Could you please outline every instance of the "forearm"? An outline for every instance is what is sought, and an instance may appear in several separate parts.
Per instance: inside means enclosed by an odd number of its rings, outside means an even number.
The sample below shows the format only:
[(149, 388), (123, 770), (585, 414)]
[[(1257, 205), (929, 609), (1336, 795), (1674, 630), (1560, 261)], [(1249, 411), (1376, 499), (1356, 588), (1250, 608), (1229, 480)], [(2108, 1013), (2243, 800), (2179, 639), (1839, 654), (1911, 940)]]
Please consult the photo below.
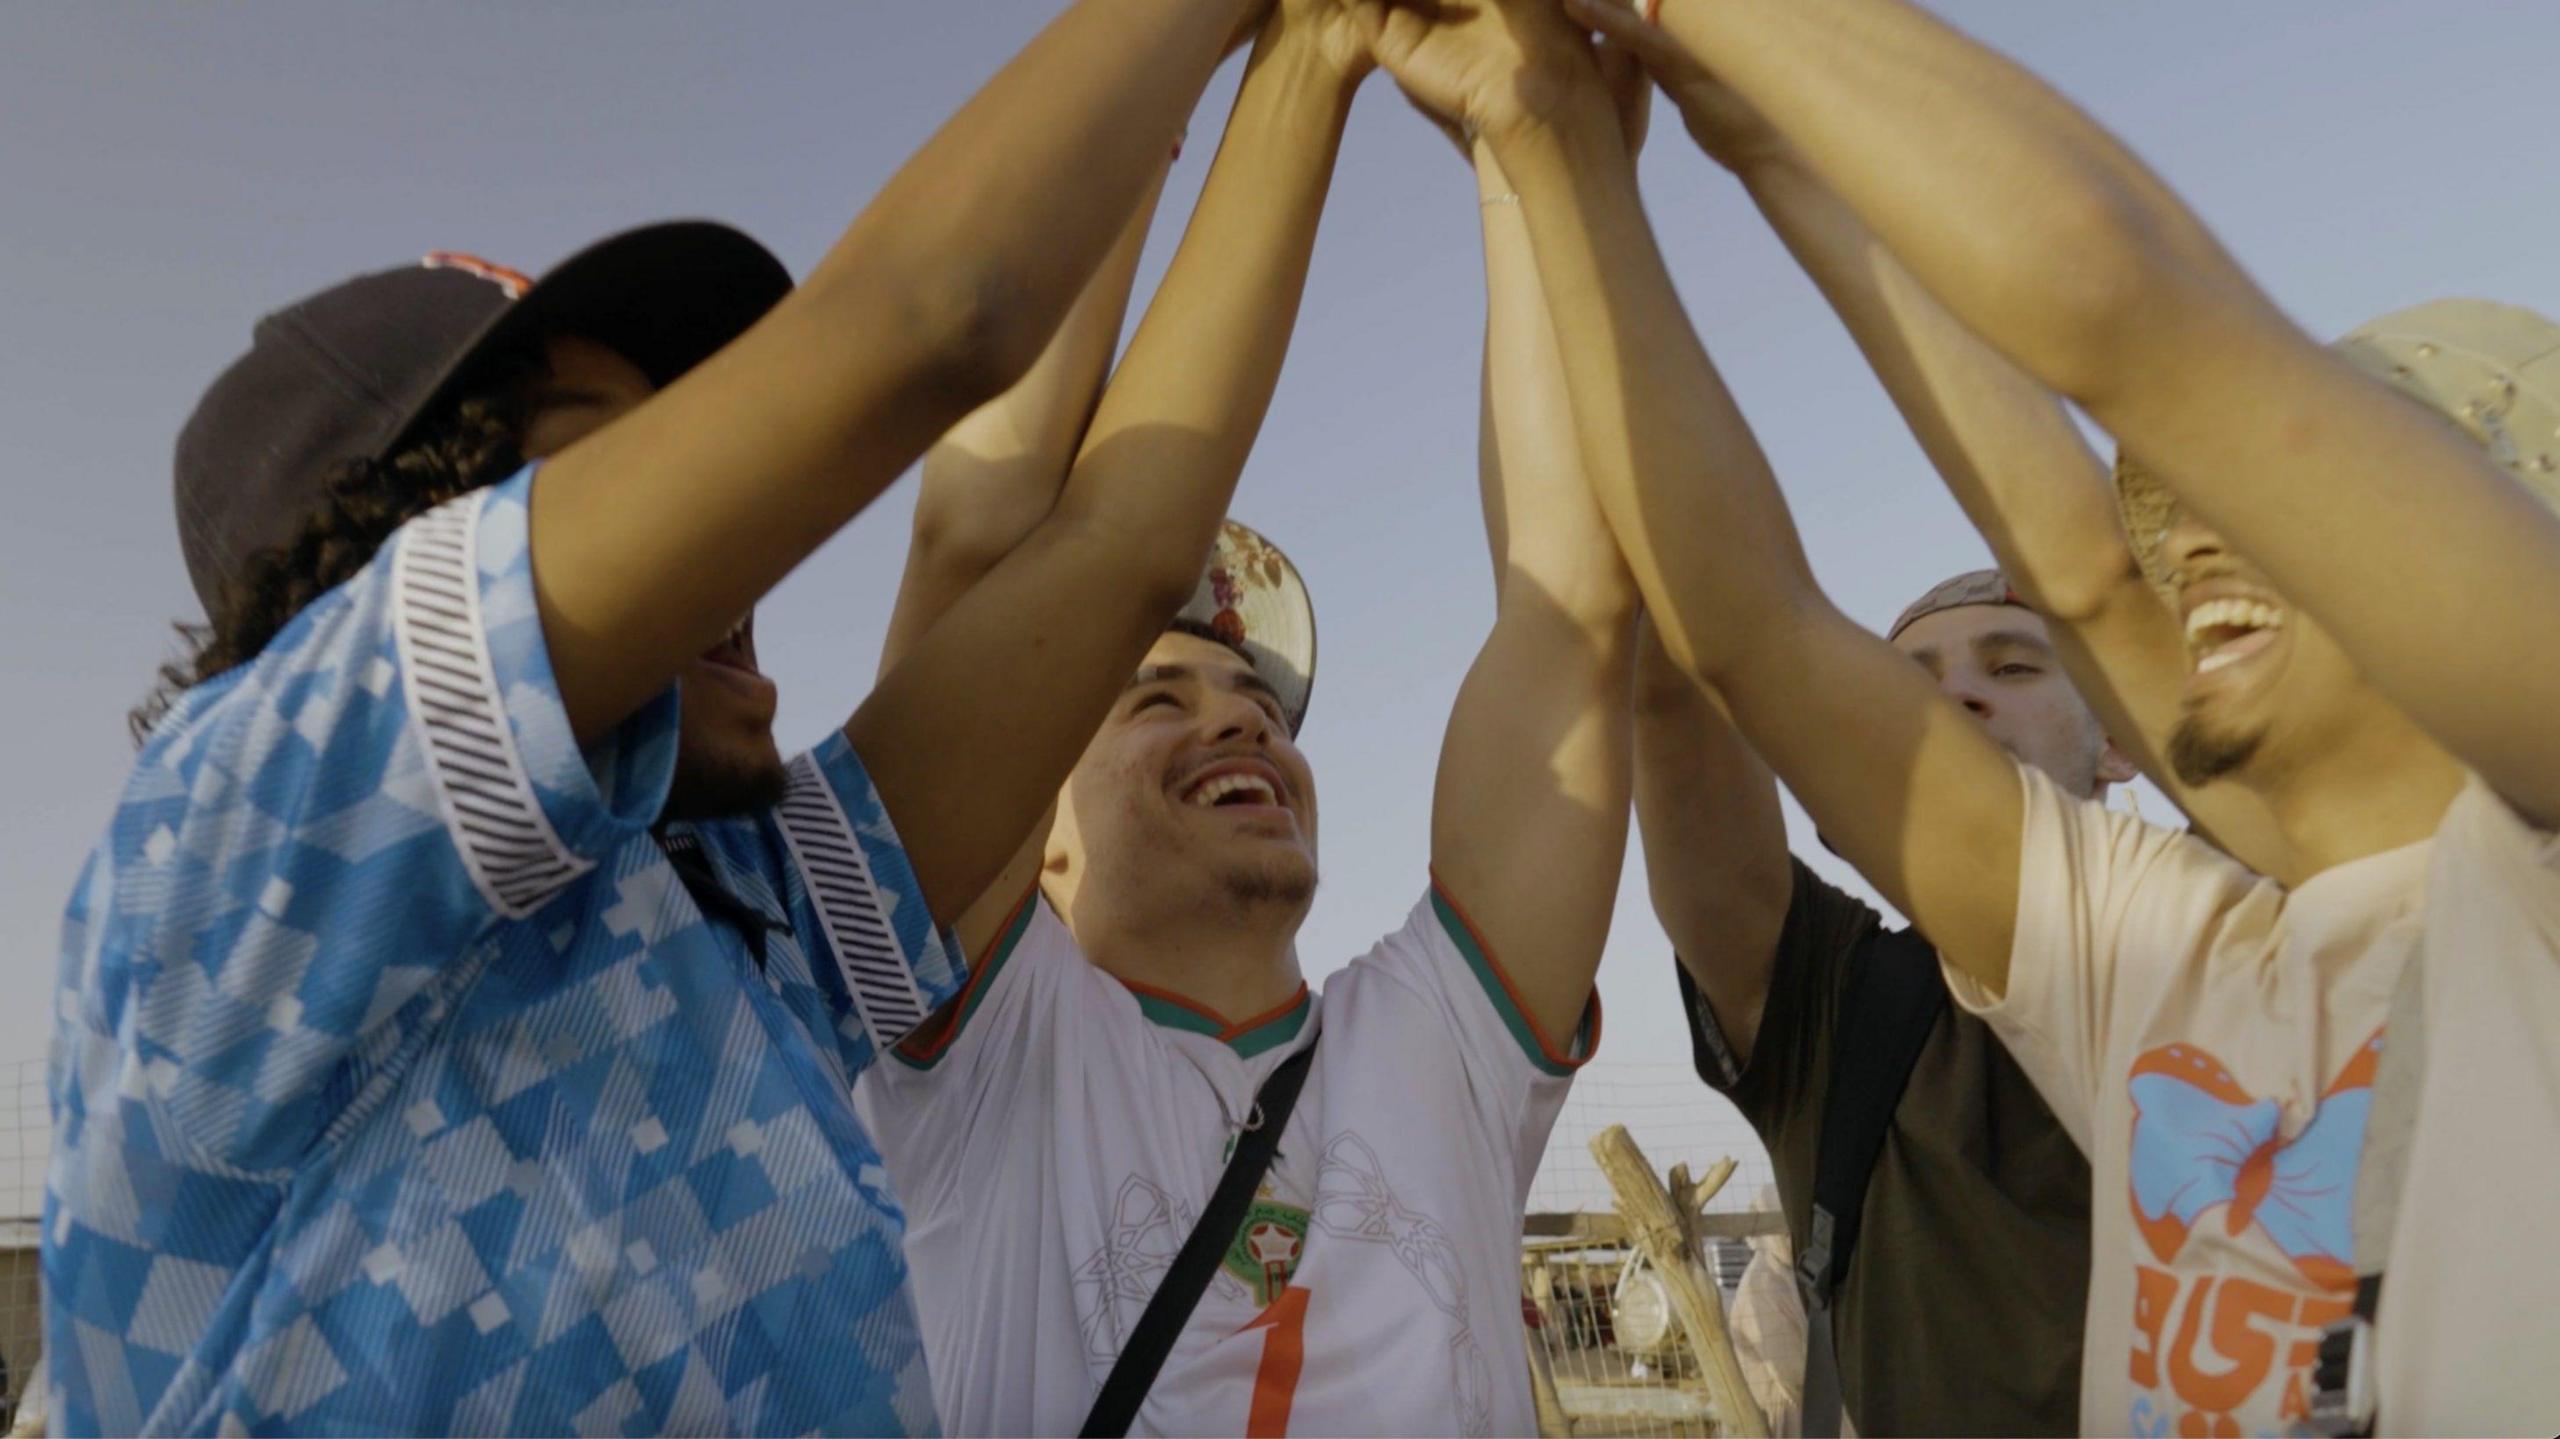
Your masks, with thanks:
[(949, 349), (960, 387), (979, 386), (978, 400), (1001, 390), (1031, 365), (1157, 174), (1233, 31), (1254, 0), (1078, 0), (998, 74), (889, 180), (855, 226), (812, 273), (803, 289), (821, 297), (838, 284), (858, 291), (890, 278), (907, 293), (924, 343)]
[(2049, 386), (2085, 401), (2104, 388), (2123, 358), (2118, 332), (2141, 317), (2146, 287), (2177, 271), (2237, 272), (2177, 199), (2114, 139), (2067, 100), (2012, 63), (1900, 0), (1667, 0), (1659, 13), (1662, 27), (1759, 111), (1849, 207), (1956, 315)]
[(1684, 670), (1714, 683), (1733, 656), (1733, 641), (1759, 613), (1792, 607), (1814, 591), (1800, 543), (1758, 446), (1690, 326), (1638, 200), (1633, 171), (1604, 103), (1594, 94), (1555, 122), (1496, 137), (1505, 170), (1519, 190), (1560, 351), (1587, 475), (1663, 645)]
[(1589, 998), (1623, 866), (1631, 766), (1627, 717), (1629, 660), (1636, 607), (1632, 582), (1585, 478), (1563, 366), (1521, 211), (1489, 147), (1476, 146), (1488, 296), (1480, 470), (1485, 521), (1497, 579), (1497, 621), (1458, 695), (1441, 755), (1433, 809), (1432, 868), (1500, 954), (1534, 1025), (1560, 1053)]
[(1682, 966), (1715, 1011), (1722, 1034), (1740, 1057), (1748, 1058), (1767, 993), (1775, 949), (1791, 898), (1791, 868), (1775, 779), (1712, 697), (1672, 663), (1648, 630), (1639, 642), (1634, 706), (1635, 802), (1652, 904)]
[(2049, 620), (2068, 623), (2132, 596), (2154, 603), (2124, 536), (2108, 476), (2058, 399), (1951, 316), (1876, 240), (1848, 207), (1792, 155), (1776, 155), (1741, 175), (1760, 210), (1841, 319), (1954, 498), (1991, 546), (2010, 582)]
[(1995, 988), (2005, 980), (2018, 838), (2017, 784), (2011, 764), (1962, 711), (1938, 696), (1920, 669), (1840, 615), (1814, 584), (1773, 474), (1688, 323), (1636, 198), (1632, 170), (1605, 140), (1603, 115), (1504, 136), (1503, 164), (1521, 191), (1571, 381), (1576, 421), (1592, 480), (1668, 656), (1726, 698), (1738, 727), (1863, 873), (1937, 939), (1943, 952)]
[(628, 414), (549, 459), (534, 490), (530, 539), (542, 626), (575, 734), (591, 741), (621, 721), (717, 639), (827, 537), (863, 510), (943, 432), (1027, 370), (1117, 233), (1173, 139), (1248, 0), (1080, 0), (995, 77), (896, 174), (810, 277), (746, 333)]
[(1484, 512), (1500, 589), (1524, 579), (1559, 610), (1597, 632), (1614, 632), (1630, 622), (1637, 607), (1631, 581), (1589, 490), (1565, 368), (1522, 206), (1489, 142), (1473, 142), (1487, 290), (1485, 416), (1479, 469)]
[[(2560, 704), (2560, 664), (2541, 661), (2538, 619), (2560, 605), (2560, 518), (2487, 460), (2468, 437), (2399, 399), (2286, 320), (2166, 187), (2077, 109), (2012, 65), (1909, 7), (1880, 0), (1672, 0), (1663, 20), (1710, 67), (1758, 106), (1908, 267), (1964, 321), (2043, 382), (2076, 399), (2166, 483), (2185, 506), (2338, 640), (2364, 677), (2456, 758), (2541, 822), (2560, 820), (2560, 768), (2551, 762), (2547, 716)], [(2464, 645), (2444, 643), (2440, 615), (2472, 616)]]
[(1269, 405), (1294, 324), (1353, 86), (1304, 49), (1284, 42), (1258, 44), (1190, 225), (1094, 416), (1057, 508), (1058, 519), (1108, 532), (1140, 562), (1195, 566), (1207, 548)]
[(907, 562), (883, 647), (879, 672), (885, 674), (952, 602), (1024, 539), (1053, 508), (1091, 417), (1118, 341), (1136, 271), (1164, 185), (1161, 166), (1116, 243), (1032, 369), (1012, 389), (962, 420), (925, 455)]
[[(847, 729), (898, 823), (935, 916), (945, 922), (971, 910), (1034, 828), (1131, 671), (1194, 585), (1276, 381), (1348, 103), (1349, 83), (1285, 44), (1258, 48), (1184, 242), (1100, 405), (1056, 509), (933, 627), (855, 715)], [(985, 703), (988, 676), (1002, 676), (1008, 704)]]

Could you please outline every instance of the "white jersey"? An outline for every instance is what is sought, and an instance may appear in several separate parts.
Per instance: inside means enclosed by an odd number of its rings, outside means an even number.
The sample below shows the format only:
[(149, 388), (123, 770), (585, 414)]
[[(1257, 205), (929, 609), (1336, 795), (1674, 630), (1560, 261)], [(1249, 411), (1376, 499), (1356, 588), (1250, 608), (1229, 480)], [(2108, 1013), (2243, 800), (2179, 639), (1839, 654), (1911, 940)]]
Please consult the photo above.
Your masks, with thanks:
[(1529, 1185), (1572, 1075), (1598, 1035), (1596, 998), (1569, 1050), (1543, 1041), (1455, 907), (1435, 889), (1402, 928), (1328, 982), (1320, 1001), (1304, 989), (1281, 1009), (1233, 1023), (1093, 967), (1046, 902), (1032, 896), (977, 967), (953, 1029), (873, 1070), (858, 1097), (910, 1217), (906, 1244), (938, 1409), (956, 1435), (1073, 1433), (1214, 1188), (1258, 1088), (1276, 1066), (1323, 1034), (1310, 1074), (1255, 1203), (1160, 1373), (1134, 1427), (1155, 1434), (1532, 1434), (1520, 1312), (1520, 1219)]

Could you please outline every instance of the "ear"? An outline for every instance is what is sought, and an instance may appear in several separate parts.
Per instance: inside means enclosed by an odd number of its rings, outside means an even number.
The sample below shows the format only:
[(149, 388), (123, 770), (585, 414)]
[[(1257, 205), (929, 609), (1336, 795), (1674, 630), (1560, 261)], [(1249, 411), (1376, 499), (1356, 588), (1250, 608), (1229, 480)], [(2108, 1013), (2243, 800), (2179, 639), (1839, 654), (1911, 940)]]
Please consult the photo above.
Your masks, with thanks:
[(2139, 777), (2139, 770), (2134, 761), (2109, 738), (2104, 743), (2097, 770), (2097, 779), (2103, 784), (2126, 784)]

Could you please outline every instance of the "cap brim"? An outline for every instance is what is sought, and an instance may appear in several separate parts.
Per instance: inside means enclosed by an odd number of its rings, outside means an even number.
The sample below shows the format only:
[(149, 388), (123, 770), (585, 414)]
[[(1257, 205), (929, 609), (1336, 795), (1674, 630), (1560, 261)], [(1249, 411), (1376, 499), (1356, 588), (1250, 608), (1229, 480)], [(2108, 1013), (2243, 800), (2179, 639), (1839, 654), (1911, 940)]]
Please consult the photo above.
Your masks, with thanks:
[(463, 347), (422, 401), (403, 418), (379, 453), (393, 453), (411, 441), (422, 420), (460, 398), (484, 361), (496, 354), (529, 348), (551, 335), (574, 335), (604, 344), (634, 362), (656, 386), (664, 387), (743, 333), (791, 291), (792, 281), (786, 267), (759, 243), (732, 227), (709, 221), (673, 221), (637, 228), (596, 243), (553, 268)]
[(1224, 521), (1203, 578), (1178, 618), (1207, 628), (1244, 653), (1279, 701), (1293, 736), (1302, 729), (1312, 691), (1316, 660), (1316, 629), (1311, 599), (1301, 576), (1289, 558), (1260, 533), (1235, 520)]

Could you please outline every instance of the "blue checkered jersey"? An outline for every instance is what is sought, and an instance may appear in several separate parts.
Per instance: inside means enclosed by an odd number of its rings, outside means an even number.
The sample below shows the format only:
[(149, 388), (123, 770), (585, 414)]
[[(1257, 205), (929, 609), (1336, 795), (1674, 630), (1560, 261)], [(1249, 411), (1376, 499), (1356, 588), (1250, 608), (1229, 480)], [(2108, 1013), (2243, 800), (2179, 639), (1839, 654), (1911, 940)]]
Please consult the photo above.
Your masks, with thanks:
[(849, 1100), (854, 1077), (960, 987), (962, 963), (929, 917), (889, 819), (841, 734), (792, 763), (789, 797), (753, 819), (678, 827), (731, 891), (774, 921), (756, 960), (735, 923), (708, 924), (651, 831), (675, 763), (674, 688), (583, 753), (570, 733), (538, 622), (526, 545), (530, 471), (410, 521), (360, 575), (304, 610), (253, 663), (186, 693), (151, 736), (66, 912), (52, 1083), (58, 1147), (47, 1187), (43, 1257), (53, 1422), (60, 1433), (922, 1432), (935, 1422), (899, 1244), (904, 1222)]

